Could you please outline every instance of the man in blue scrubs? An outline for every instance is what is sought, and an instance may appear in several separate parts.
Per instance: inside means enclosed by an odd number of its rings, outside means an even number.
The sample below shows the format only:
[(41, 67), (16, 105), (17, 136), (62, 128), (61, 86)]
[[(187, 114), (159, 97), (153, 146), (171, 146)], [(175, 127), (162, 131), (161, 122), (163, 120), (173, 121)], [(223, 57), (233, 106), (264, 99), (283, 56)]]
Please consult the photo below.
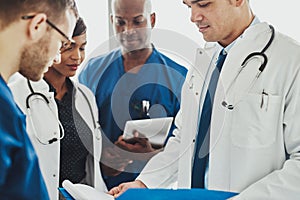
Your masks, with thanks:
[(15, 103), (11, 92), (7, 85), (8, 80), (12, 74), (18, 71), (24, 76), (31, 80), (36, 81), (40, 79), (47, 68), (54, 61), (59, 62), (59, 50), (63, 43), (69, 43), (68, 36), (71, 36), (76, 20), (77, 12), (73, 0), (60, 0), (56, 1), (48, 0), (41, 1), (37, 0), (29, 0), (25, 1), (13, 0), (0, 0), (0, 72), (0, 153), (0, 198), (4, 200), (21, 199), (31, 200), (36, 199), (45, 200), (49, 199), (46, 187), (39, 168), (38, 160), (31, 143), (26, 132), (25, 116)]
[[(155, 150), (146, 139), (137, 139), (131, 143), (127, 142), (121, 137), (126, 121), (134, 119), (138, 119), (168, 117), (175, 117), (180, 107), (180, 98), (181, 88), (184, 81), (187, 70), (182, 66), (176, 63), (158, 51), (150, 42), (151, 31), (155, 23), (155, 13), (151, 13), (151, 0), (113, 0), (111, 20), (117, 38), (122, 48), (116, 49), (105, 55), (93, 58), (88, 63), (79, 76), (79, 81), (89, 87), (95, 94), (99, 111), (100, 124), (106, 136), (104, 137), (102, 159), (102, 170), (105, 175), (104, 179), (109, 189), (125, 181), (134, 180), (150, 157), (155, 154)], [(123, 155), (127, 152), (120, 153), (121, 149), (115, 148), (117, 146), (124, 150), (135, 153), (149, 153), (145, 154)]]

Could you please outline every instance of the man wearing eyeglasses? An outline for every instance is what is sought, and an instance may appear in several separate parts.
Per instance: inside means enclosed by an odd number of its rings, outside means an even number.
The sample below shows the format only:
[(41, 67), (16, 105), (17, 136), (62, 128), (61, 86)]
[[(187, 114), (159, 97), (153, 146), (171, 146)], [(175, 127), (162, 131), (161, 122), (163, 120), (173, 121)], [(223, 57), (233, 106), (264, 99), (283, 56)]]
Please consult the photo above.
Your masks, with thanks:
[(60, 0), (56, 1), (48, 0), (29, 0), (25, 1), (13, 0), (0, 0), (0, 68), (0, 101), (1, 103), (0, 112), (0, 195), (1, 199), (49, 199), (45, 185), (39, 167), (37, 158), (31, 143), (27, 135), (26, 130), (25, 116), (16, 105), (11, 92), (7, 85), (8, 80), (13, 73), (19, 72), (27, 78), (33, 81), (37, 81), (41, 79), (42, 75), (53, 62), (60, 62), (60, 54), (59, 50), (62, 45), (67, 45), (72, 41), (69, 39), (75, 26), (77, 15), (77, 10), (73, 0)]

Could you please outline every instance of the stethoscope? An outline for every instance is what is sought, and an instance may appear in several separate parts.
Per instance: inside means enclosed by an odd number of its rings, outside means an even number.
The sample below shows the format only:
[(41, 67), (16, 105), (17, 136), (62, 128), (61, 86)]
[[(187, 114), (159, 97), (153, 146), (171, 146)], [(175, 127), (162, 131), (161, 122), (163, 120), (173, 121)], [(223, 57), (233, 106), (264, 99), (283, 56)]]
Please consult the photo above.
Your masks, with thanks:
[[(30, 122), (33, 128), (33, 133), (36, 138), (38, 142), (44, 145), (52, 144), (52, 143), (60, 140), (63, 139), (65, 134), (64, 129), (54, 110), (51, 108), (49, 99), (43, 94), (38, 92), (35, 92), (29, 80), (27, 80), (27, 84), (30, 90), (31, 94), (28, 95), (26, 99), (26, 105), (28, 116), (30, 120)], [(61, 132), (61, 136), (60, 137), (59, 134), (53, 134), (59, 136), (56, 137), (52, 137), (51, 135), (51, 139), (46, 139), (44, 142), (41, 138), (40, 134), (36, 131), (35, 124), (33, 121), (31, 113), (31, 108), (30, 103), (34, 100), (30, 100), (35, 97), (37, 99), (42, 99), (43, 103), (44, 101), (55, 119), (56, 120)], [(101, 139), (101, 135), (102, 129), (101, 131), (100, 125), (97, 125), (95, 117), (92, 110), (92, 107), (85, 93), (78, 86), (78, 89), (82, 94), (86, 101), (88, 105), (92, 119), (95, 132), (93, 132), (97, 135), (95, 135), (96, 139), (100, 140)], [(99, 128), (99, 131), (95, 131), (98, 130)]]
[[(242, 71), (246, 66), (252, 58), (257, 57), (261, 57), (263, 60), (262, 64), (259, 66), (258, 71), (254, 79), (251, 83), (248, 89), (248, 91), (251, 89), (254, 84), (266, 67), (266, 66), (268, 62), (268, 58), (265, 53), (268, 48), (269, 48), (273, 41), (275, 36), (275, 30), (273, 26), (271, 25), (269, 25), (269, 26), (271, 30), (271, 36), (268, 42), (263, 49), (259, 52), (254, 52), (248, 55), (244, 60), (241, 65), (241, 67), (239, 71), (229, 86), (226, 91), (226, 94), (228, 94), (230, 90), (236, 81), (238, 77)], [(234, 104), (230, 104), (224, 99), (221, 104), (225, 107), (230, 110), (233, 110), (234, 108)]]

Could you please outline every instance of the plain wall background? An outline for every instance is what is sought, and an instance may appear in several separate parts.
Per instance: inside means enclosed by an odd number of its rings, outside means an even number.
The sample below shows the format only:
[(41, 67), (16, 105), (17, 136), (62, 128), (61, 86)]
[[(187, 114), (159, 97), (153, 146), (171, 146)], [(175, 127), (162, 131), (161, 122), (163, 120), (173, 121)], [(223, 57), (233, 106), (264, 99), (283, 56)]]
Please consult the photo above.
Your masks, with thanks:
[[(163, 32), (162, 37), (171, 41), (167, 46), (174, 45), (181, 46), (188, 41), (201, 47), (204, 43), (202, 36), (198, 31), (194, 24), (190, 23), (190, 10), (182, 2), (182, 0), (152, 0), (153, 4), (153, 11), (155, 11), (157, 16), (156, 29), (159, 30), (158, 34)], [(266, 21), (273, 25), (275, 29), (299, 41), (300, 41), (300, 28), (297, 22), (300, 18), (300, 11), (299, 13), (300, 4), (300, 0), (289, 0), (285, 1), (273, 0), (250, 0), (250, 3), (255, 14), (259, 17), (261, 21)], [(98, 46), (102, 53), (108, 51), (109, 29), (110, 22), (109, 21), (108, 0), (77, 0), (80, 14), (85, 20), (88, 27), (88, 32), (87, 59)], [(178, 35), (184, 36), (185, 37), (184, 41), (180, 43), (176, 39)], [(192, 55), (194, 51), (195, 45), (192, 45), (187, 52)], [(155, 43), (159, 49), (160, 46), (159, 41)], [(189, 59), (192, 64), (193, 58), (189, 57), (185, 59)], [(168, 34), (174, 35), (174, 37), (168, 37)]]

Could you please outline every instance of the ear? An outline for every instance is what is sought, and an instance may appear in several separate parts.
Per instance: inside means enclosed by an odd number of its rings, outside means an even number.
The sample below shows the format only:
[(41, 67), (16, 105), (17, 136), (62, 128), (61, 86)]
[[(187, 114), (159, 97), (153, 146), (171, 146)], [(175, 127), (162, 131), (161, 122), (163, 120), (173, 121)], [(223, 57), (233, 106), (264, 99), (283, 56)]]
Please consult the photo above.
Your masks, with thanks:
[(113, 14), (110, 14), (110, 21), (113, 25)]
[(150, 16), (151, 23), (151, 27), (154, 28), (156, 20), (156, 14), (154, 13), (153, 12)]
[(47, 21), (46, 23), (47, 18), (46, 14), (40, 13), (38, 14), (36, 14), (30, 21), (28, 25), (28, 37), (33, 40), (38, 40), (42, 37), (45, 36), (45, 32), (47, 31)]
[(235, 0), (235, 3), (236, 7), (239, 7), (246, 3), (247, 0)]

